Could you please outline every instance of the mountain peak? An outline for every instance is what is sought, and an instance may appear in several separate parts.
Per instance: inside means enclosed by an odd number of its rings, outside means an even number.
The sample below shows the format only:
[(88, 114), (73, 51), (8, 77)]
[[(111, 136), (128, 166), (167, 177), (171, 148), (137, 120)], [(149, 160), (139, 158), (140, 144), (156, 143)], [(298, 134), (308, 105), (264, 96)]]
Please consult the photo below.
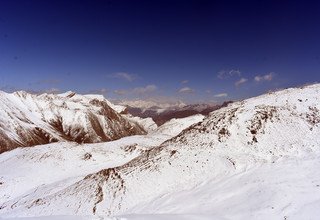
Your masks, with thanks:
[(67, 91), (67, 92), (59, 94), (57, 95), (61, 97), (71, 98), (76, 95), (76, 93), (72, 91)]
[(10, 94), (4, 93), (0, 98), (0, 142), (1, 140), (0, 152), (23, 146), (30, 146), (60, 141), (75, 141), (79, 143), (101, 142), (118, 139), (125, 136), (137, 134), (145, 134), (145, 131), (138, 125), (128, 120), (119, 114), (120, 107), (113, 105), (108, 100), (104, 99), (94, 102), (95, 98), (88, 96), (80, 96), (76, 98), (76, 93), (72, 92), (68, 92), (58, 95), (50, 94), (32, 95), (24, 91), (19, 91), (14, 93), (15, 99)]

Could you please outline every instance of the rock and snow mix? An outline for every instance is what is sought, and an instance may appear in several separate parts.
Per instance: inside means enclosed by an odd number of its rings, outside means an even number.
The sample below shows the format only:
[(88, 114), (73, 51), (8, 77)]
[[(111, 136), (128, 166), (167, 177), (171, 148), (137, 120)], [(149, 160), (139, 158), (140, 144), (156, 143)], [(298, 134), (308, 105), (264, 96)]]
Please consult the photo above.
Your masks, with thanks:
[(79, 143), (92, 143), (108, 141), (131, 135), (141, 134), (145, 134), (144, 129), (136, 123), (128, 120), (118, 113), (124, 110), (124, 107), (111, 104), (109, 101), (98, 95), (79, 95), (72, 92), (56, 95), (51, 94), (33, 95), (22, 91), (9, 94), (0, 91), (0, 153), (21, 146), (31, 146), (35, 145), (61, 141), (75, 141)]
[[(120, 216), (115, 219), (316, 219), (320, 214), (320, 175), (319, 170), (320, 160), (320, 84), (307, 87), (283, 90), (232, 104), (227, 107), (213, 112), (203, 120), (198, 115), (188, 119), (189, 123), (173, 120), (165, 124), (168, 127), (160, 127), (146, 136), (134, 136), (103, 144), (65, 146), (57, 144), (41, 146), (25, 149), (17, 149), (0, 155), (0, 179), (1, 185), (0, 216), (7, 217), (42, 216), (55, 215), (59, 216), (80, 215), (85, 219), (93, 219), (97, 217)], [(23, 185), (23, 190), (14, 191)], [(41, 175), (40, 171), (49, 173)], [(31, 174), (26, 174), (27, 169)], [(193, 123), (197, 123), (188, 128)]]

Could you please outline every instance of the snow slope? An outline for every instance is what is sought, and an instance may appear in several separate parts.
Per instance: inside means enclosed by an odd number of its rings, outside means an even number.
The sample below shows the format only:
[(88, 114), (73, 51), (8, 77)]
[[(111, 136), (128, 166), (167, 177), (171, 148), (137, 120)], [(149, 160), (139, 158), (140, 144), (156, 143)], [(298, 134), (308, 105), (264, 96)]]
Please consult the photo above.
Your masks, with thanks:
[[(320, 192), (319, 188), (320, 178), (319, 168), (320, 148), (319, 128), (320, 118), (320, 85), (316, 84), (308, 87), (283, 90), (235, 103), (212, 113), (202, 121), (184, 130), (176, 136), (157, 146), (147, 148), (138, 156), (124, 164), (116, 167), (106, 166), (102, 169), (70, 182), (66, 181), (39, 186), (35, 189), (5, 200), (0, 208), (0, 215), (8, 217), (20, 216), (59, 215), (105, 216), (120, 215), (119, 219), (173, 219), (178, 214), (180, 219), (316, 219), (319, 213)], [(136, 148), (140, 148), (139, 143)]]
[(160, 134), (165, 135), (174, 136), (178, 135), (181, 131), (187, 128), (196, 123), (202, 122), (205, 117), (205, 116), (198, 114), (196, 115), (190, 116), (185, 118), (181, 118), (175, 119), (177, 118), (172, 119), (160, 126), (156, 129), (151, 132), (151, 134)]
[[(123, 107), (112, 105), (109, 101), (98, 95), (80, 95), (70, 92), (57, 95), (49, 94), (34, 95), (21, 91), (9, 94), (0, 91), (0, 153), (20, 146), (30, 146), (60, 141), (75, 141), (79, 143), (87, 143), (108, 141), (118, 139), (125, 136), (137, 134), (145, 134), (144, 130), (141, 126), (122, 117), (119, 113)], [(115, 108), (118, 112), (112, 109)]]
[[(109, 168), (120, 166), (126, 163), (140, 155), (149, 148), (159, 145), (166, 140), (172, 138), (175, 134), (180, 132), (194, 123), (200, 122), (203, 118), (198, 116), (188, 118), (184, 120), (179, 119), (173, 123), (161, 126), (161, 130), (148, 135), (142, 135), (126, 137), (118, 140), (105, 143), (91, 144), (81, 144), (66, 142), (35, 146), (31, 148), (20, 148), (4, 153), (0, 155), (0, 204), (23, 195), (30, 192), (35, 191), (40, 187), (52, 184), (58, 187), (62, 184), (70, 184), (78, 181), (87, 175), (108, 167)], [(161, 132), (170, 129), (172, 133), (166, 132)]]
[(200, 216), (215, 216), (209, 219), (295, 219), (316, 219), (320, 214), (320, 178), (319, 171), (320, 163), (319, 156), (309, 155), (301, 158), (282, 159), (276, 163), (261, 163), (253, 167), (218, 178), (210, 179), (202, 183), (191, 189), (177, 191), (155, 199), (132, 209), (133, 212), (148, 214), (158, 213), (167, 214), (196, 214)]

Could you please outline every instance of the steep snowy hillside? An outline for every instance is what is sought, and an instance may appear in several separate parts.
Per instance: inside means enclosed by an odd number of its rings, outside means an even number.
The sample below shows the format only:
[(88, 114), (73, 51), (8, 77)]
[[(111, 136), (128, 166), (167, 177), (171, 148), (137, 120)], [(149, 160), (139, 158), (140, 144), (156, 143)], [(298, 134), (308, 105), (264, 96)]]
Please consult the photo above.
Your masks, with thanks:
[(80, 95), (70, 92), (58, 95), (49, 94), (35, 95), (20, 91), (11, 94), (0, 92), (0, 153), (21, 146), (30, 146), (60, 141), (75, 141), (79, 143), (84, 143), (108, 141), (118, 139), (125, 136), (145, 133), (144, 129), (137, 124), (130, 121), (122, 117), (118, 112), (123, 110), (120, 106), (112, 105), (117, 111), (110, 107), (111, 103), (101, 96), (95, 95)]
[(83, 178), (87, 175), (108, 167), (110, 168), (120, 166), (137, 157), (147, 150), (162, 143), (193, 124), (202, 121), (204, 116), (193, 116), (184, 120), (180, 119), (166, 124), (148, 135), (139, 135), (122, 138), (118, 140), (105, 143), (89, 144), (81, 144), (66, 142), (35, 146), (31, 148), (20, 148), (4, 153), (0, 155), (0, 205), (8, 201), (23, 195), (31, 191), (37, 191), (38, 188), (45, 185), (55, 185), (60, 188), (62, 184), (76, 182)]
[(203, 121), (203, 119), (206, 117), (202, 115), (197, 114), (199, 115), (195, 115), (184, 118), (177, 118), (179, 119), (174, 118), (160, 126), (158, 128), (151, 132), (151, 136), (153, 134), (158, 134), (174, 136), (178, 135), (181, 131), (187, 128), (196, 123)]
[[(141, 155), (121, 166), (113, 167), (106, 165), (104, 169), (89, 174), (82, 178), (50, 184), (41, 185), (34, 189), (7, 199), (0, 207), (0, 215), (11, 216), (65, 215), (96, 215), (100, 216), (119, 215), (129, 215), (133, 213), (181, 214), (183, 216), (203, 215), (203, 219), (269, 219), (273, 217), (280, 219), (298, 219), (297, 216), (304, 212), (309, 219), (315, 219), (320, 200), (318, 164), (320, 153), (320, 84), (306, 87), (284, 90), (235, 103), (212, 113), (202, 121), (186, 129), (176, 136), (160, 145), (144, 150)], [(292, 169), (297, 169), (295, 173)]]

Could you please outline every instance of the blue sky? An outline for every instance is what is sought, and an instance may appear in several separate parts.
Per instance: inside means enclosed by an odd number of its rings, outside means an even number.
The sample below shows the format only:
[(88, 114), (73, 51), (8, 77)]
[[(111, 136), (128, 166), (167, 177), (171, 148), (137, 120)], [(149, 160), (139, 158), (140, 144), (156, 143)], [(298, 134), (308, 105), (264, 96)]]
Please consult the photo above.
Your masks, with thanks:
[(212, 101), (219, 102), (232, 99), (241, 99), (261, 94), (269, 90), (290, 87), (320, 81), (320, 1), (314, 1), (150, 1), (134, 0), (100, 1), (70, 1), (1, 0), (0, 5), (0, 89), (7, 91), (21, 90), (61, 92), (71, 90), (81, 93), (100, 93), (111, 99), (126, 99), (160, 97), (181, 99), (189, 102)]

